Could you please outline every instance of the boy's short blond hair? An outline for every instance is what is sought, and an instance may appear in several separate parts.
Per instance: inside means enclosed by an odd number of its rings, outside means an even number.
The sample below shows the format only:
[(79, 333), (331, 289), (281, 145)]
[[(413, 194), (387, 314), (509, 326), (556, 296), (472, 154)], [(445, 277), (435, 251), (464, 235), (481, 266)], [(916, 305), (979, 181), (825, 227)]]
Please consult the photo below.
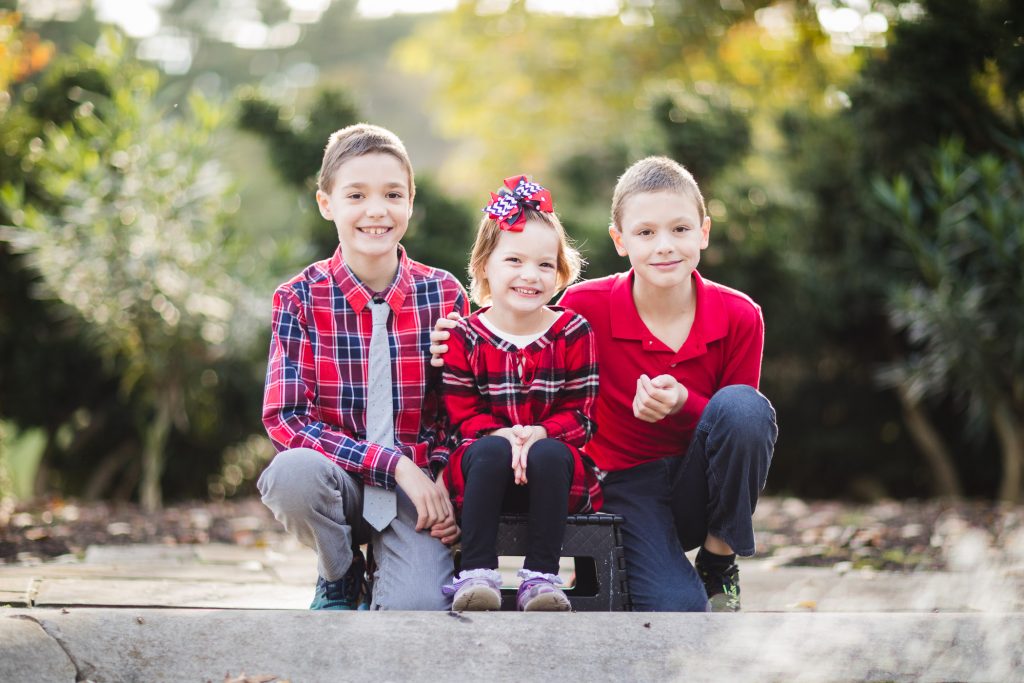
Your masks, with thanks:
[(693, 176), (685, 167), (674, 160), (663, 156), (652, 156), (640, 160), (631, 165), (619, 178), (614, 191), (611, 212), (612, 226), (621, 230), (623, 203), (633, 195), (651, 192), (668, 191), (676, 192), (692, 199), (698, 208), (700, 220), (702, 224), (706, 216), (705, 202), (697, 183)]
[(358, 123), (336, 131), (330, 136), (324, 152), (321, 168), (317, 179), (318, 189), (328, 195), (332, 191), (336, 172), (344, 162), (350, 159), (368, 154), (377, 153), (389, 154), (396, 158), (406, 170), (409, 181), (410, 200), (415, 196), (414, 173), (410, 159), (404, 145), (398, 136), (383, 127), (365, 123)]
[[(484, 267), (495, 249), (502, 231), (497, 220), (485, 216), (480, 223), (468, 267), (470, 279), (470, 294), (472, 301), (481, 306), (487, 305), (491, 299), (491, 292), (489, 284), (484, 274)], [(556, 290), (560, 290), (575, 281), (578, 277), (583, 264), (583, 260), (576, 248), (572, 245), (563, 226), (556, 214), (527, 208), (525, 212), (525, 221), (535, 220), (542, 222), (555, 230), (559, 243), (556, 261)]]

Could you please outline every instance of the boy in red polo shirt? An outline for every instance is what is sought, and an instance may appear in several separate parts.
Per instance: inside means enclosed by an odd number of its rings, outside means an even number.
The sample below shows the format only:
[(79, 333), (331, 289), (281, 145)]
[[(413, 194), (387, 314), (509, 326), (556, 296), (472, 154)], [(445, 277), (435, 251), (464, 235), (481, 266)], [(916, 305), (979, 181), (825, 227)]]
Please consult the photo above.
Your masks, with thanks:
[[(739, 609), (739, 578), (734, 556), (754, 554), (752, 515), (769, 468), (777, 432), (774, 409), (758, 389), (764, 337), (761, 309), (745, 294), (702, 278), (696, 270), (701, 251), (709, 245), (710, 222), (701, 193), (691, 174), (677, 162), (663, 157), (650, 157), (633, 164), (618, 181), (613, 198), (610, 234), (617, 252), (630, 259), (631, 271), (574, 285), (567, 290), (559, 304), (584, 316), (595, 332), (601, 378), (595, 414), (597, 432), (584, 449), (603, 473), (604, 511), (624, 516), (623, 536), (633, 609), (644, 611), (735, 611)], [(699, 546), (695, 569), (683, 553)], [(444, 333), (435, 333), (435, 344), (444, 340)], [(443, 344), (430, 349), (442, 353)]]
[(453, 311), (468, 313), (467, 294), (452, 274), (410, 260), (400, 244), (412, 212), (415, 189), (412, 167), (401, 139), (381, 127), (358, 123), (333, 133), (327, 144), (318, 180), (317, 203), (322, 216), (335, 224), (340, 243), (332, 258), (315, 263), (278, 288), (274, 295), (272, 332), (262, 420), (278, 453), (258, 480), (262, 500), (293, 535), (317, 552), (319, 576), (311, 609), (355, 609), (360, 601), (365, 563), (358, 545), (371, 542), (377, 564), (371, 609), (444, 610), (450, 605), (440, 588), (451, 581), (454, 567), (450, 547), (459, 534), (446, 487), (439, 475), (449, 459), (438, 389), (441, 373), (430, 366), (426, 343), (433, 321)]

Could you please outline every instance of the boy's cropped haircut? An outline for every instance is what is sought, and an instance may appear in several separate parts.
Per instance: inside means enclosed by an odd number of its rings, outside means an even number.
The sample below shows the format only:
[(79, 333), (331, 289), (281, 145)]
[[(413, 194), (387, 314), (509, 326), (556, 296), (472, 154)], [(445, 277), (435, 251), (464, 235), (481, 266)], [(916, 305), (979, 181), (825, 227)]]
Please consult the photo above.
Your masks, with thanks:
[[(484, 276), (484, 266), (495, 249), (502, 231), (497, 220), (485, 216), (481, 221), (471, 253), (468, 271), (470, 278), (470, 298), (479, 306), (487, 305), (492, 297), (489, 284)], [(542, 222), (554, 229), (558, 237), (559, 244), (556, 267), (556, 290), (560, 290), (572, 283), (578, 278), (583, 264), (583, 260), (577, 249), (571, 243), (564, 228), (556, 214), (527, 208), (524, 216), (527, 221), (534, 220)]]
[(618, 180), (614, 191), (611, 210), (612, 226), (620, 230), (623, 205), (628, 198), (634, 195), (651, 192), (668, 191), (677, 192), (686, 196), (694, 201), (698, 209), (701, 222), (705, 220), (706, 212), (704, 199), (696, 181), (693, 176), (684, 166), (672, 159), (662, 156), (651, 156), (638, 161), (629, 167)]
[(389, 154), (396, 158), (406, 170), (409, 180), (410, 200), (415, 196), (414, 173), (410, 159), (404, 145), (398, 136), (383, 127), (365, 123), (358, 123), (335, 131), (329, 138), (323, 156), (322, 165), (317, 178), (318, 190), (328, 194), (333, 190), (334, 177), (339, 167), (347, 160), (368, 154), (377, 153)]

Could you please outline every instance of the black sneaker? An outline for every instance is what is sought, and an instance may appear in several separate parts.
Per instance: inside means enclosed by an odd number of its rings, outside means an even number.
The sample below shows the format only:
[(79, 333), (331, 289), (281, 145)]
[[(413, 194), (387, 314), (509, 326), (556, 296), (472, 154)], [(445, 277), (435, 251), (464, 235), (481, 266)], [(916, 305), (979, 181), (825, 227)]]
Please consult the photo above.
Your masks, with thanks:
[(709, 604), (712, 612), (740, 612), (740, 597), (739, 574), (738, 566), (734, 563), (720, 573), (714, 573), (698, 565), (697, 570), (701, 578), (709, 598)]
[(314, 598), (310, 606), (310, 610), (354, 610), (359, 609), (364, 593), (364, 586), (365, 562), (361, 551), (355, 550), (353, 556), (352, 564), (344, 576), (339, 580), (330, 582), (318, 576)]

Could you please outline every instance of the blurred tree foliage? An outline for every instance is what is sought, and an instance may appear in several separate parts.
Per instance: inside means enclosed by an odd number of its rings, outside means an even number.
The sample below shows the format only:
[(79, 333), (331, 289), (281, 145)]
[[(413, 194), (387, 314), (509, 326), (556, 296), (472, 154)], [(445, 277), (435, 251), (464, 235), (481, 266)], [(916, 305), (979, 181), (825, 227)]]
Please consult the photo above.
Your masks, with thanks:
[(313, 195), (316, 189), (316, 177), (328, 137), (336, 130), (359, 121), (355, 103), (343, 90), (323, 90), (315, 97), (307, 116), (297, 117), (280, 104), (265, 98), (255, 88), (243, 87), (239, 94), (238, 125), (240, 129), (254, 134), (266, 144), (275, 175), (300, 193), (300, 202), (309, 209), (300, 213), (306, 242), (312, 246), (313, 258), (323, 258), (332, 253), (337, 246), (336, 232), (322, 218), (316, 210)]
[(1020, 99), (1024, 89), (1024, 55), (1021, 48), (1024, 31), (1024, 4), (1007, 0), (927, 0), (921, 3), (924, 12), (917, 20), (898, 23), (893, 29), (893, 41), (882, 55), (866, 64), (861, 78), (851, 92), (856, 105), (852, 113), (857, 128), (863, 135), (863, 152), (876, 170), (888, 175), (906, 169), (909, 156), (929, 154), (942, 140), (954, 135), (963, 139), (968, 151), (974, 153), (1007, 147), (1007, 140), (1019, 139), (1024, 131), (1024, 108)]
[[(40, 276), (0, 239), (0, 345), (0, 415), (14, 422), (7, 430), (41, 428), (45, 443), (35, 471), (14, 474), (35, 479), (34, 491), (37, 495), (53, 489), (100, 492), (103, 472), (91, 472), (83, 463), (95, 464), (87, 454), (103, 439), (115, 444), (125, 437), (110, 418), (127, 407), (117, 390), (117, 379), (102, 362), (97, 349), (90, 345), (80, 322), (59, 304), (38, 298)], [(52, 90), (36, 88), (32, 83), (37, 73), (49, 66), (55, 52), (54, 44), (21, 27), (20, 13), (0, 10), (0, 79), (4, 85), (0, 97), (0, 136), (6, 143), (0, 158), (0, 179), (22, 178), (24, 192), (38, 201), (43, 198), (30, 174), (24, 174), (23, 166), (30, 151), (27, 141), (38, 138), (47, 120), (59, 125), (70, 120), (76, 103), (52, 96)], [(9, 213), (0, 204), (0, 225), (11, 223)], [(59, 79), (55, 87), (66, 89), (75, 85)], [(82, 81), (96, 87), (87, 68)], [(12, 106), (15, 92), (23, 99), (19, 106)], [(6, 450), (15, 435), (14, 431), (0, 450)]]
[(506, 10), (490, 11), (486, 1), (460, 2), (457, 9), (417, 28), (413, 36), (399, 44), (395, 54), (407, 70), (430, 78), (436, 85), (436, 97), (432, 100), (442, 133), (464, 142), (446, 165), (445, 176), (469, 188), (480, 178), (502, 178), (518, 167), (543, 177), (552, 163), (575, 153), (583, 139), (594, 148), (615, 139), (630, 143), (644, 130), (622, 125), (635, 122), (638, 103), (645, 108), (650, 92), (658, 92), (666, 80), (680, 78), (694, 82), (688, 59), (713, 53), (719, 37), (732, 24), (750, 15), (766, 2), (724, 3), (713, 0), (683, 3), (624, 2), (623, 14), (592, 18), (531, 14), (523, 0), (510, 1)]
[(37, 33), (30, 31), (23, 31), (21, 27), (21, 17), (19, 13), (0, 9), (0, 92), (3, 92), (3, 100), (0, 104), (4, 111), (10, 106), (9, 89), (14, 83), (21, 82), (43, 69), (53, 57), (55, 47), (48, 41), (42, 40)]
[[(959, 137), (971, 155), (998, 157), (1011, 167), (1019, 163), (1019, 141), (1024, 138), (1020, 42), (1024, 35), (1024, 6), (1010, 2), (929, 0), (916, 20), (896, 24), (886, 54), (870, 61), (850, 92), (853, 103), (846, 120), (859, 140), (851, 160), (858, 181), (857, 194), (861, 211), (854, 256), (862, 255), (860, 269), (868, 264), (884, 290), (873, 289), (863, 298), (875, 310), (885, 310), (886, 304), (921, 286), (924, 264), (910, 259), (904, 246), (910, 226), (894, 230), (890, 215), (867, 186), (879, 173), (919, 178), (921, 192), (932, 199), (921, 199), (923, 216), (916, 229), (927, 235), (929, 228), (950, 218), (934, 195), (941, 158), (948, 165), (970, 167), (972, 162), (952, 159), (953, 149), (938, 150), (945, 138)], [(1007, 463), (1007, 429), (975, 416), (964, 430), (965, 397), (988, 393), (978, 384), (986, 381), (981, 373), (959, 391), (922, 393), (911, 381), (895, 384), (906, 422), (927, 460), (940, 463), (942, 452), (955, 454), (956, 474), (968, 492), (993, 492), (999, 486), (1000, 495), (1007, 498), (1019, 477)], [(910, 333), (889, 341), (883, 365), (908, 367), (927, 341)], [(947, 259), (973, 249), (970, 231), (946, 233), (931, 242)], [(995, 183), (974, 187), (964, 205), (1002, 206), (1002, 199), (984, 194), (995, 191)], [(997, 448), (989, 447), (993, 431), (1003, 447), (1003, 476), (999, 485)], [(988, 272), (996, 280), (1019, 277), (1019, 269)], [(1011, 241), (996, 248), (1012, 251), (1012, 231), (1004, 236)], [(941, 482), (943, 466), (932, 467), (935, 479)], [(992, 400), (985, 407), (992, 419), (997, 411)], [(1015, 361), (1007, 355), (1002, 364), (1011, 368)], [(946, 344), (939, 336), (930, 343)], [(977, 339), (977, 353), (985, 345)], [(847, 273), (855, 267), (850, 259)]]
[[(298, 123), (288, 119), (284, 107), (269, 100), (252, 90), (246, 90), (241, 99), (239, 126), (265, 139), (270, 148), (275, 167), (284, 181), (312, 195), (327, 139), (334, 131), (360, 121), (360, 115), (351, 97), (342, 90), (322, 90), (316, 94), (306, 115), (298, 118)], [(410, 228), (402, 242), (410, 256), (429, 265), (446, 269), (465, 282), (467, 257), (474, 236), (472, 214), (464, 205), (449, 197), (443, 188), (428, 175), (418, 175), (416, 181), (416, 194)], [(332, 225), (315, 212), (311, 212), (310, 239), (315, 246), (316, 258), (327, 258), (337, 247), (337, 235)]]
[[(159, 75), (124, 57), (121, 39), (109, 32), (100, 51), (82, 49), (72, 58), (59, 58), (25, 105), (31, 118), (42, 121), (41, 134), (26, 141), (21, 167), (28, 182), (3, 184), (0, 200), (12, 223), (1, 235), (17, 252), (24, 253), (39, 278), (37, 296), (52, 297), (64, 305), (118, 378), (123, 397), (131, 403), (131, 416), (119, 415), (113, 419), (131, 421), (142, 442), (140, 499), (147, 508), (159, 507), (166, 448), (173, 424), (187, 432), (192, 417), (197, 432), (217, 428), (215, 415), (208, 411), (219, 379), (215, 366), (235, 352), (245, 353), (258, 329), (258, 308), (252, 297), (252, 284), (237, 276), (247, 245), (231, 229), (230, 214), (235, 203), (229, 178), (214, 161), (213, 134), (221, 118), (217, 110), (199, 96), (191, 98), (188, 111), (168, 112), (152, 104)], [(72, 112), (60, 125), (59, 111), (70, 99)]]
[[(0, 326), (0, 415), (15, 422), (21, 429), (42, 428), (46, 441), (36, 479), (38, 492), (47, 488), (49, 475), (65, 452), (86, 447), (112, 412), (122, 407), (116, 391), (116, 379), (102, 366), (97, 351), (87, 344), (81, 324), (63, 308), (31, 296), (39, 287), (39, 275), (24, 265), (22, 257), (11, 252), (6, 243), (0, 240)], [(70, 102), (57, 111), (46, 90), (38, 100), (39, 90), (27, 84), (53, 60), (53, 45), (39, 39), (38, 35), (22, 30), (18, 13), (0, 12), (3, 59), (0, 63), (4, 88), (0, 96), (0, 137), (5, 143), (0, 159), (0, 179), (24, 178), (24, 193), (39, 201), (44, 197), (22, 165), (30, 151), (29, 141), (39, 137), (45, 120), (59, 125), (70, 120), (74, 105)], [(13, 103), (13, 94), (28, 91), (30, 102)], [(10, 224), (10, 214), (0, 204), (0, 224)], [(88, 417), (78, 409), (91, 405), (95, 410)], [(45, 119), (38, 114), (45, 109)]]
[(913, 402), (950, 396), (968, 404), (971, 418), (991, 425), (1000, 445), (1003, 467), (999, 498), (1012, 502), (1020, 502), (1024, 476), (1024, 242), (1024, 140), (1009, 160), (988, 153), (975, 159), (965, 153), (963, 141), (954, 140), (941, 145), (915, 179), (900, 174), (890, 183), (879, 181), (875, 189), (891, 213), (894, 226), (906, 249), (911, 275), (892, 289), (889, 310), (894, 326), (905, 334), (909, 347), (906, 356), (883, 372), (883, 380), (901, 389)]

